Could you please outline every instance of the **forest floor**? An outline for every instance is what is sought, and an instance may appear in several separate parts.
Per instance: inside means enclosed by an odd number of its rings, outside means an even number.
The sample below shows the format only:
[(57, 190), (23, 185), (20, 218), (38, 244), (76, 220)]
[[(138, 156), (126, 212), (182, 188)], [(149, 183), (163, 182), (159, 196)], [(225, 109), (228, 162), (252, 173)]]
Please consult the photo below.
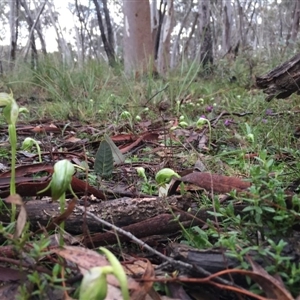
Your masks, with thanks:
[[(0, 290), (0, 299), (47, 299), (102, 299), (107, 286), (107, 299), (126, 299), (128, 291), (131, 299), (291, 299), (300, 295), (299, 205), (300, 144), (298, 130), (300, 110), (298, 96), (294, 95), (285, 100), (265, 101), (263, 93), (255, 87), (246, 65), (241, 61), (231, 65), (219, 65), (213, 74), (207, 74), (194, 65), (182, 69), (166, 78), (154, 78), (151, 74), (138, 78), (130, 79), (117, 70), (111, 70), (104, 66), (89, 65), (83, 70), (68, 70), (45, 63), (39, 70), (33, 72), (25, 68), (17, 74), (2, 79), (2, 90), (8, 92), (10, 87), (19, 107), (25, 107), (29, 112), (20, 111), (16, 124), (17, 142), (15, 177), (16, 193), (22, 197), (12, 196), (12, 151), (5, 110), (1, 116), (0, 181), (0, 195), (5, 201), (1, 203), (0, 226), (2, 239), (0, 277), (3, 284)], [(16, 223), (13, 214), (15, 205), (19, 211)], [(263, 71), (267, 72), (272, 66), (264, 66)]]

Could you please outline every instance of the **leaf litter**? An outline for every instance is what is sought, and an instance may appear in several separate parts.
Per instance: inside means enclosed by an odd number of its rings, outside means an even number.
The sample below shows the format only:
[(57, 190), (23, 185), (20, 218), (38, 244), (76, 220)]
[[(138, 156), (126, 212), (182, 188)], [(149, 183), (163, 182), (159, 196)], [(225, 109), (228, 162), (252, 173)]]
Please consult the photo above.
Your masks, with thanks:
[[(50, 266), (59, 261), (63, 267), (70, 267), (70, 273), (64, 286), (76, 278), (80, 281), (82, 275), (91, 267), (107, 265), (107, 260), (93, 249), (100, 239), (119, 255), (129, 280), (128, 286), (132, 299), (162, 299), (161, 294), (154, 290), (153, 282), (168, 284), (172, 292), (169, 299), (176, 299), (176, 295), (191, 294), (199, 296), (200, 290), (192, 290), (196, 283), (209, 287), (207, 294), (213, 296), (218, 288), (234, 295), (244, 295), (245, 299), (293, 299), (280, 280), (269, 275), (264, 268), (248, 257), (253, 271), (240, 270), (235, 267), (229, 270), (226, 266), (228, 262), (224, 257), (218, 265), (225, 271), (214, 274), (193, 263), (188, 257), (183, 260), (183, 252), (173, 259), (174, 251), (167, 245), (172, 239), (176, 239), (182, 226), (187, 228), (197, 224), (207, 225), (208, 214), (195, 208), (198, 212), (188, 210), (194, 205), (189, 195), (180, 195), (180, 184), (184, 182), (184, 189), (186, 193), (202, 190), (209, 195), (224, 195), (234, 190), (239, 193), (249, 193), (250, 183), (239, 177), (198, 171), (194, 168), (189, 169), (182, 167), (188, 163), (189, 154), (192, 149), (203, 150), (206, 155), (199, 155), (195, 162), (195, 166), (200, 164), (202, 169), (206, 169), (208, 134), (208, 126), (198, 129), (193, 126), (187, 129), (179, 128), (172, 131), (171, 127), (178, 124), (178, 120), (174, 118), (157, 126), (161, 122), (140, 121), (141, 132), (124, 133), (122, 129), (115, 128), (103, 138), (101, 130), (91, 125), (57, 122), (41, 122), (37, 125), (17, 125), (18, 139), (30, 136), (37, 140), (42, 150), (42, 163), (38, 163), (36, 154), (19, 151), (16, 171), (17, 195), (9, 196), (9, 185), (10, 171), (5, 171), (0, 174), (0, 195), (7, 203), (16, 204), (20, 207), (14, 234), (5, 236), (8, 241), (21, 238), (26, 222), (31, 224), (30, 203), (48, 208), (54, 207), (51, 215), (44, 209), (36, 232), (32, 231), (32, 238), (38, 239), (38, 234), (49, 234), (63, 222), (67, 225), (73, 215), (72, 225), (77, 220), (82, 233), (72, 242), (66, 240), (63, 248), (57, 245), (45, 247), (45, 259)], [(36, 194), (49, 184), (53, 170), (53, 163), (61, 159), (67, 159), (76, 164), (85, 166), (85, 171), (74, 174), (71, 184), (80, 201), (70, 199), (67, 209), (63, 214), (59, 214), (55, 204), (49, 200), (50, 193)], [(41, 260), (30, 264), (23, 261), (23, 273), (16, 269), (23, 257), (32, 249), (34, 241), (27, 241), (23, 248), (24, 253), (16, 253), (11, 246), (0, 246), (0, 252), (4, 254), (1, 261), (10, 267), (0, 267), (0, 277), (5, 273), (6, 279), (15, 282), (6, 284), (0, 290), (0, 299), (11, 299), (15, 297), (18, 285), (23, 282), (25, 273), (35, 269), (41, 274), (51, 271)], [(114, 207), (114, 214), (119, 209), (119, 216), (123, 218), (123, 222), (113, 221), (127, 232), (141, 238), (138, 250), (128, 244), (121, 252), (115, 245), (115, 239), (109, 244), (109, 235), (118, 237), (119, 241), (131, 241), (130, 234), (125, 240), (123, 235), (105, 227), (102, 233), (93, 232), (93, 224), (84, 211), (97, 215), (96, 206), (107, 205)], [(170, 166), (183, 176), (173, 180), (168, 192), (168, 197), (159, 201), (155, 190), (151, 190), (151, 196), (144, 187), (143, 193), (139, 192), (143, 184), (136, 171), (136, 167), (144, 167), (150, 184), (156, 185), (151, 180), (160, 169)], [(121, 295), (118, 282), (110, 275), (108, 281), (108, 299), (120, 299)], [(245, 289), (246, 276), (259, 285), (265, 296), (259, 296)], [(230, 277), (223, 276), (230, 273), (236, 273), (245, 279), (237, 283)], [(112, 218), (109, 214), (105, 215), (107, 209), (103, 206), (100, 216), (110, 222)], [(127, 206), (139, 213), (133, 218), (123, 209)], [(211, 121), (214, 125), (229, 113), (224, 112)], [(157, 210), (151, 217), (147, 217), (146, 211), (156, 206)], [(167, 256), (156, 257), (154, 248)], [(71, 234), (78, 234), (74, 228), (67, 227)], [(103, 141), (108, 154), (103, 157)], [(154, 250), (143, 251), (146, 244)], [(216, 255), (224, 255), (224, 250), (216, 251)], [(199, 251), (199, 261), (206, 252)], [(242, 117), (250, 113), (242, 113), (235, 116)], [(91, 138), (81, 138), (82, 135), (91, 135)], [(4, 170), (9, 168), (3, 159)], [(2, 133), (8, 132), (6, 128), (1, 128)], [(8, 219), (1, 214), (2, 222)], [(75, 208), (79, 205), (83, 214)], [(88, 176), (95, 173), (92, 181)], [(183, 291), (181, 283), (187, 286)], [(195, 251), (192, 246), (187, 251)], [(168, 261), (163, 259), (170, 255)]]

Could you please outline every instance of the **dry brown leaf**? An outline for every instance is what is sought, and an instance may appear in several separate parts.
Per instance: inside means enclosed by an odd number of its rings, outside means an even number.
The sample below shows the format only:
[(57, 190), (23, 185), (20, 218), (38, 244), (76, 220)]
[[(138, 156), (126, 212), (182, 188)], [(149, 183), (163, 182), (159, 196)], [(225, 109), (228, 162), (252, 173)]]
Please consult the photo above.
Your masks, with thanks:
[(179, 181), (180, 181), (197, 185), (208, 191), (213, 191), (217, 193), (227, 193), (233, 190), (241, 191), (246, 189), (250, 187), (250, 183), (246, 182), (239, 178), (235, 177), (226, 176), (215, 174), (198, 172), (194, 172), (180, 178)]
[(249, 257), (248, 256), (248, 261), (249, 261), (251, 265), (253, 270), (252, 275), (248, 275), (251, 279), (255, 281), (262, 289), (264, 291), (268, 298), (272, 299), (281, 300), (294, 300), (294, 299), (291, 294), (287, 291), (282, 282), (282, 281), (277, 279), (273, 277), (260, 266)]
[(65, 247), (61, 248), (52, 249), (52, 252), (74, 263), (78, 266), (80, 270), (83, 275), (91, 268), (99, 266), (106, 266), (111, 264), (108, 261), (105, 257), (105, 256), (100, 254), (95, 251), (81, 247), (77, 246), (63, 246)]
[(21, 197), (17, 194), (13, 195), (10, 195), (4, 200), (8, 203), (14, 204), (20, 206), (20, 211), (17, 218), (16, 224), (16, 228), (14, 233), (14, 237), (15, 239), (17, 238), (21, 235), (26, 224), (27, 218), (27, 213)]

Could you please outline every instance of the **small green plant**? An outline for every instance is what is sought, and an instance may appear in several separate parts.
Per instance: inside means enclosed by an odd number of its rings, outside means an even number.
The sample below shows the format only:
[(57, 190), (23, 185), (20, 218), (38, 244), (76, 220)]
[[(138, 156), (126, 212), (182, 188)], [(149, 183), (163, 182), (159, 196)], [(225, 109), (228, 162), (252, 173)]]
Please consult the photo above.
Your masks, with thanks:
[(209, 149), (210, 149), (211, 141), (211, 133), (212, 131), (210, 121), (208, 119), (201, 117), (200, 117), (196, 123), (197, 127), (200, 128), (204, 126), (206, 124), (208, 125), (209, 133), (208, 148)]
[(156, 185), (151, 184), (151, 183), (148, 179), (145, 173), (145, 169), (142, 167), (137, 167), (136, 170), (140, 178), (143, 179), (142, 185), (141, 189), (143, 193), (153, 196), (151, 195), (155, 194), (157, 192), (157, 188)]
[(126, 120), (128, 120), (131, 131), (133, 131), (133, 117), (130, 112), (129, 112), (125, 110), (126, 111), (124, 111), (120, 114), (120, 118)]

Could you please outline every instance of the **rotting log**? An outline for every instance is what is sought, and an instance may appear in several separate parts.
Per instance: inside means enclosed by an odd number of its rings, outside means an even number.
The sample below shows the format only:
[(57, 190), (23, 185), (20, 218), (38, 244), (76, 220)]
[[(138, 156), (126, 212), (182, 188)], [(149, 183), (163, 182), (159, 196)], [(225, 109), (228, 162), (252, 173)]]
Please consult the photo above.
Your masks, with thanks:
[[(129, 232), (139, 238), (144, 238), (153, 235), (158, 235), (173, 234), (182, 229), (182, 227), (188, 228), (192, 226), (200, 226), (205, 224), (208, 219), (215, 221), (215, 217), (207, 212), (212, 210), (212, 208), (199, 210), (198, 203), (189, 198), (179, 196), (172, 196), (164, 198), (155, 197), (147, 198), (123, 198), (91, 204), (85, 207), (82, 205), (77, 204), (73, 212), (65, 221), (65, 230), (69, 233), (75, 235), (80, 235), (85, 233), (82, 242), (89, 247), (113, 244), (117, 242), (117, 238), (115, 233), (107, 231), (110, 228), (105, 228), (101, 223), (94, 219), (85, 215), (82, 209), (85, 209), (96, 216)], [(56, 217), (61, 214), (58, 202), (53, 203), (43, 200), (32, 200), (26, 202), (25, 206), (32, 231), (39, 229), (39, 226), (46, 226)], [(10, 216), (3, 211), (0, 214), (0, 221), (4, 223), (10, 222)], [(241, 214), (246, 205), (235, 206), (235, 212)], [(120, 241), (125, 241), (129, 239), (119, 234)], [(86, 227), (91, 234), (86, 235)]]
[[(119, 227), (130, 225), (153, 217), (165, 213), (170, 213), (170, 206), (175, 207), (181, 210), (186, 211), (191, 203), (191, 200), (185, 199), (179, 196), (173, 196), (165, 198), (154, 197), (148, 198), (132, 198), (126, 197), (113, 200), (94, 203), (87, 206), (86, 210), (92, 213), (98, 217)], [(53, 217), (57, 217), (60, 213), (59, 203), (53, 203), (43, 200), (29, 200), (25, 204), (29, 221), (33, 230), (38, 229), (39, 224), (43, 226), (47, 226)], [(93, 219), (87, 216), (86, 219), (82, 210), (77, 208), (78, 207), (84, 208), (84, 206), (77, 204), (73, 212), (65, 222), (65, 230), (73, 234), (78, 234), (82, 233), (82, 229), (85, 221), (91, 232), (99, 232), (103, 230), (103, 226)], [(0, 214), (0, 221), (5, 223), (10, 221), (9, 215), (3, 210)]]
[[(85, 214), (83, 210), (89, 211), (99, 218), (111, 223), (131, 233), (139, 238), (148, 237), (152, 235), (158, 235), (173, 234), (182, 229), (182, 227), (188, 228), (192, 226), (200, 226), (205, 225), (208, 219), (215, 221), (215, 217), (208, 211), (214, 211), (212, 207), (205, 209), (199, 209), (199, 203), (193, 200), (193, 197), (171, 196), (164, 198), (155, 197), (147, 198), (129, 198), (129, 197), (95, 203), (85, 206), (77, 204), (71, 214), (65, 221), (65, 230), (74, 235), (86, 233), (86, 227), (92, 235), (84, 235), (83, 241), (88, 247), (117, 243), (116, 237), (113, 232), (108, 232), (109, 228), (105, 228), (102, 224), (93, 218)], [(53, 203), (43, 200), (32, 200), (25, 203), (29, 222), (33, 231), (39, 229), (39, 226), (46, 226), (55, 218), (60, 215), (60, 210), (59, 203)], [(0, 213), (0, 222), (5, 223), (10, 223), (10, 217), (4, 209)], [(247, 206), (240, 204), (233, 207), (236, 214), (244, 215), (243, 209)], [(129, 239), (120, 235), (119, 237), (121, 241), (125, 241)]]
[(292, 94), (296, 92), (300, 95), (300, 54), (297, 54), (289, 60), (282, 64), (278, 66), (265, 75), (256, 77), (256, 84), (258, 88), (263, 89), (263, 93), (267, 94), (266, 100), (269, 101), (275, 98), (280, 99), (284, 99), (288, 97)]

